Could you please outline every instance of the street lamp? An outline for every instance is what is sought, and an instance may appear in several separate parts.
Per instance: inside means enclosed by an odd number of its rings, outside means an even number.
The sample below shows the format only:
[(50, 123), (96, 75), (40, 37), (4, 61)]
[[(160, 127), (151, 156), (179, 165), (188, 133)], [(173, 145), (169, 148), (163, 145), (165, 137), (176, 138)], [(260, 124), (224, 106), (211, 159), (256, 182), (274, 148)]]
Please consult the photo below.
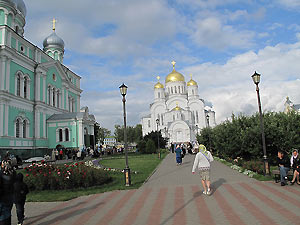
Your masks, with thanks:
[(260, 76), (262, 76), (255, 71), (255, 73), (251, 76), (255, 85), (256, 85), (257, 96), (258, 100), (258, 104), (260, 119), (260, 124), (262, 139), (263, 148), (264, 170), (264, 175), (269, 174), (269, 168), (267, 158), (266, 150), (265, 135), (264, 130), (263, 117), (261, 108), (261, 104), (259, 90), (258, 84), (260, 83)]
[(128, 155), (127, 148), (128, 148), (127, 144), (127, 140), (126, 123), (126, 111), (125, 104), (126, 100), (125, 97), (127, 93), (127, 88), (128, 88), (124, 83), (119, 87), (120, 91), (120, 92), (123, 97), (122, 102), (123, 100), (123, 106), (124, 124), (124, 139), (125, 145), (124, 143), (125, 153), (125, 158), (126, 166), (124, 170), (125, 180), (125, 184), (126, 186), (130, 186), (131, 185), (131, 181), (130, 170), (128, 163)]
[(158, 146), (158, 157), (160, 160), (161, 156), (161, 155), (159, 143), (159, 134), (158, 130), (159, 124), (159, 118), (156, 119), (157, 128), (157, 132)]
[[(209, 149), (211, 152), (211, 146), (210, 133), (210, 129), (208, 134), (209, 144)], [(209, 118), (210, 118), (209, 114), (206, 115), (207, 123), (207, 128), (211, 127), (209, 125)]]

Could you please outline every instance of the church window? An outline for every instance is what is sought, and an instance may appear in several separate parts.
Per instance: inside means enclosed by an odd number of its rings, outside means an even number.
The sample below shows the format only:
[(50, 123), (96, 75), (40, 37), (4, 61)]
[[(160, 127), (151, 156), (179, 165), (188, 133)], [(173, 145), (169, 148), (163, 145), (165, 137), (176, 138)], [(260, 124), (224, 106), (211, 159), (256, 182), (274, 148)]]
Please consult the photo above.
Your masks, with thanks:
[(24, 98), (27, 98), (27, 93), (28, 95), (27, 90), (28, 86), (27, 88), (28, 83), (28, 79), (26, 76), (24, 79)]
[(51, 88), (49, 85), (48, 90), (48, 103), (50, 106), (51, 102)]
[(180, 93), (180, 86), (178, 86), (178, 93)]
[(72, 103), (72, 112), (74, 112), (74, 105), (75, 103), (73, 98)]
[(20, 75), (18, 73), (17, 78), (17, 94), (16, 92), (17, 96), (18, 96), (22, 95), (20, 93), (21, 79)]
[(23, 122), (23, 138), (26, 138), (27, 136), (26, 131), (27, 127), (27, 123), (25, 119)]
[(168, 91), (170, 95), (170, 88), (168, 86)]
[(63, 140), (63, 130), (61, 129), (59, 129), (59, 142), (62, 142)]
[(65, 136), (66, 140), (64, 141), (69, 141), (69, 129), (67, 127), (65, 130)]
[(175, 88), (175, 93), (177, 93), (177, 89), (175, 85), (174, 90)]
[(19, 34), (19, 28), (20, 27), (16, 26), (16, 33)]
[(164, 125), (163, 119), (163, 115), (161, 115), (161, 125)]
[(192, 95), (194, 95), (194, 90), (192, 90)]
[(19, 138), (20, 136), (20, 119), (17, 119), (16, 124), (16, 137)]
[(60, 94), (58, 90), (57, 93), (57, 106), (59, 109), (59, 102), (60, 104), (59, 99)]
[(161, 115), (157, 114), (158, 121), (158, 125), (160, 125), (160, 121), (161, 122), (159, 118), (161, 117), (159, 116)]
[(160, 98), (160, 93), (158, 91), (158, 98)]
[(196, 111), (196, 122), (199, 123), (198, 111)]
[(173, 95), (173, 87), (171, 87), (171, 92)]
[(175, 115), (173, 115), (173, 121), (175, 121)]
[(151, 127), (150, 120), (148, 120), (148, 127), (150, 128)]
[(55, 108), (56, 103), (55, 102), (55, 88), (53, 88), (53, 96), (52, 94), (53, 100), (53, 105)]

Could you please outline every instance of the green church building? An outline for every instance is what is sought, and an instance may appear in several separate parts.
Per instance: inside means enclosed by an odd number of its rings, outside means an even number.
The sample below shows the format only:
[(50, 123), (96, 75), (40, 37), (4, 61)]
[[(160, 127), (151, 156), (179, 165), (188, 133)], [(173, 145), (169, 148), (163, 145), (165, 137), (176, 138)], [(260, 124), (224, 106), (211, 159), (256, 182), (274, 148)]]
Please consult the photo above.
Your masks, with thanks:
[(53, 32), (43, 42), (43, 50), (39, 48), (24, 38), (24, 31), (26, 12), (26, 7), (23, 0), (0, 0), (0, 152), (2, 156), (7, 150), (24, 158), (32, 156), (42, 156), (58, 146), (81, 149), (84, 145), (88, 147), (94, 145), (94, 131), (95, 117), (90, 115), (87, 107), (80, 108), (80, 96), (82, 92), (80, 85), (80, 79), (82, 78), (63, 65), (64, 49), (64, 41), (55, 33), (55, 19), (53, 22)]

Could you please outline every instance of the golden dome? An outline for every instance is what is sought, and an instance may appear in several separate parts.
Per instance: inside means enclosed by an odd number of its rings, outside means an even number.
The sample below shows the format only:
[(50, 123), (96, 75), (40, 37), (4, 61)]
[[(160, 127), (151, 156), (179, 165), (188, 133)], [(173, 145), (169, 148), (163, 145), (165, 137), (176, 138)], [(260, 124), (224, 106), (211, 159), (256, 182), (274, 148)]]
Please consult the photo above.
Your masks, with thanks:
[(179, 104), (177, 103), (176, 103), (176, 107), (171, 111), (179, 111), (183, 109), (177, 105)]
[(157, 76), (157, 78), (158, 82), (155, 84), (154, 88), (157, 89), (164, 88), (163, 84), (162, 84), (159, 82), (160, 78), (160, 76)]
[(163, 84), (162, 84), (159, 82), (157, 82), (154, 87), (156, 89), (164, 88)]
[(197, 82), (192, 79), (192, 75), (189, 76), (191, 77), (190, 81), (187, 82), (187, 86), (197, 86)]
[(167, 76), (165, 81), (166, 83), (171, 82), (181, 81), (185, 81), (185, 79), (183, 75), (175, 70), (175, 63), (177, 62), (172, 61), (173, 67), (173, 71)]

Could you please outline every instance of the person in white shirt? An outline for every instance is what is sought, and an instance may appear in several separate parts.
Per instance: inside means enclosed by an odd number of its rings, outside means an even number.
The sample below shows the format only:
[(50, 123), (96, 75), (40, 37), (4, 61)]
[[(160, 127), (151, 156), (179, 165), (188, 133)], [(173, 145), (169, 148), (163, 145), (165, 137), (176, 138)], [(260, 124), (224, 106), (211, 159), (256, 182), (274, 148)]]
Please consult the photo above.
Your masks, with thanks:
[(199, 147), (199, 151), (196, 155), (194, 161), (193, 167), (192, 169), (192, 173), (195, 174), (196, 167), (199, 170), (202, 183), (204, 189), (203, 194), (209, 195), (211, 194), (210, 183), (210, 164), (213, 160), (213, 158), (211, 154), (206, 148), (205, 146), (201, 144)]

